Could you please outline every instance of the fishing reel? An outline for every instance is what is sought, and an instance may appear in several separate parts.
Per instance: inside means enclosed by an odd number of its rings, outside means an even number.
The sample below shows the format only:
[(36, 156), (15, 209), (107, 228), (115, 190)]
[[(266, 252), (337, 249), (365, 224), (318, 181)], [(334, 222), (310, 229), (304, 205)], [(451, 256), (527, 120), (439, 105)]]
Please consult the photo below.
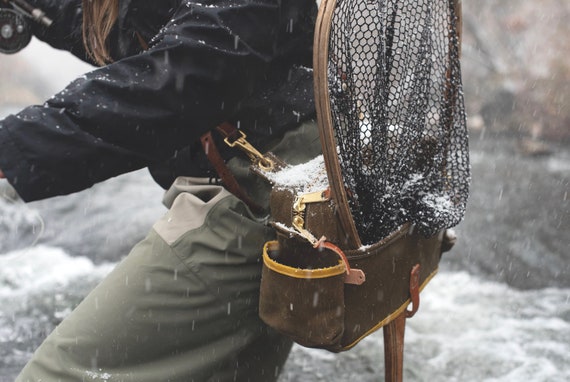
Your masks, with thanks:
[(28, 45), (32, 36), (32, 32), (29, 20), (37, 22), (48, 27), (52, 24), (52, 20), (45, 16), (45, 13), (41, 10), (32, 6), (24, 0), (0, 0), (0, 53), (11, 54), (16, 53)]

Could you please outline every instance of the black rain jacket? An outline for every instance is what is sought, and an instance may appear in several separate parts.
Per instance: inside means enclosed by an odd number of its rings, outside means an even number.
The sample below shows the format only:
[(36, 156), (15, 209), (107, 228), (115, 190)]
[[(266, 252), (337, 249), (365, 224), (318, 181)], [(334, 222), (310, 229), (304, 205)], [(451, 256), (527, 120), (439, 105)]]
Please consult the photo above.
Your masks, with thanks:
[[(158, 182), (165, 188), (178, 175), (207, 176), (208, 167), (199, 144), (199, 136), (224, 121), (233, 122), (246, 132), (253, 143), (261, 148), (304, 120), (314, 117), (311, 68), (313, 34), (317, 8), (313, 0), (120, 0), (118, 21), (110, 37), (110, 48), (114, 63), (94, 70), (77, 79), (41, 106), (31, 106), (0, 121), (0, 167), (23, 200), (30, 201), (80, 191), (111, 177), (148, 166)], [(34, 35), (56, 48), (67, 50), (83, 60), (89, 61), (82, 44), (81, 29), (82, 17), (81, 0), (30, 0), (33, 4), (43, 9), (55, 21), (50, 28), (35, 26)], [(148, 49), (143, 50), (139, 37), (148, 42)]]

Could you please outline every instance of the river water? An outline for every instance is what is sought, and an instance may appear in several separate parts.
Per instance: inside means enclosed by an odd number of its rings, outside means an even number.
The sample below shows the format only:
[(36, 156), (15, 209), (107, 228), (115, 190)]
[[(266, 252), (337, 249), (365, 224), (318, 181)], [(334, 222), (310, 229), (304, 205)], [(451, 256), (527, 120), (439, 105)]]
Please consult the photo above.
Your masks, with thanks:
[[(406, 329), (404, 377), (406, 381), (570, 381), (570, 149), (567, 145), (551, 144), (549, 155), (529, 156), (520, 150), (517, 137), (475, 132), (470, 136), (473, 173), (472, 193), (465, 221), (457, 227), (459, 242), (451, 252), (444, 255), (439, 273), (423, 292), (419, 313), (408, 321)], [(160, 203), (162, 192), (152, 181), (145, 169), (104, 182), (78, 194), (25, 204), (14, 198), (6, 182), (0, 182), (0, 282), (0, 382), (11, 381), (46, 335), (147, 231), (164, 210)], [(381, 331), (366, 339), (351, 351), (339, 354), (295, 346), (279, 382), (347, 381), (355, 378), (360, 381), (381, 381), (384, 369)], [(57, 86), (67, 79), (59, 77)], [(3, 108), (2, 116), (11, 111)]]

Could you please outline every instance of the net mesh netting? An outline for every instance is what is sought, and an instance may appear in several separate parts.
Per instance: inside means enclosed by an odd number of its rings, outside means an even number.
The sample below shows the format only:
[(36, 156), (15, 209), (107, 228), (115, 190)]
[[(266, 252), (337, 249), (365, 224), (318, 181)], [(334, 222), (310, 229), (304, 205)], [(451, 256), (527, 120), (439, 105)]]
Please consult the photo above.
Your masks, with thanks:
[(349, 203), (362, 243), (367, 244), (377, 242), (407, 222), (412, 222), (424, 235), (432, 235), (443, 229), (456, 225), (464, 215), (470, 178), (467, 137), (461, 81), (456, 11), (453, 0), (418, 0), (414, 1), (370, 0), (337, 0), (330, 32), (328, 59), (328, 81), (331, 111), (342, 174), (350, 197)]

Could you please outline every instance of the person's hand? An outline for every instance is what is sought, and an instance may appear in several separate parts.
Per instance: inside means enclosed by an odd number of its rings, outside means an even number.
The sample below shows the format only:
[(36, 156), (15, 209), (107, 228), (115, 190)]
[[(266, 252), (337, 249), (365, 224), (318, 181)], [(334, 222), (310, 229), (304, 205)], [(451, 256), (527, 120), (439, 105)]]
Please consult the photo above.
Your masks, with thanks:
[(4, 179), (5, 177), (5, 176), (2, 170), (0, 168), (0, 179)]

